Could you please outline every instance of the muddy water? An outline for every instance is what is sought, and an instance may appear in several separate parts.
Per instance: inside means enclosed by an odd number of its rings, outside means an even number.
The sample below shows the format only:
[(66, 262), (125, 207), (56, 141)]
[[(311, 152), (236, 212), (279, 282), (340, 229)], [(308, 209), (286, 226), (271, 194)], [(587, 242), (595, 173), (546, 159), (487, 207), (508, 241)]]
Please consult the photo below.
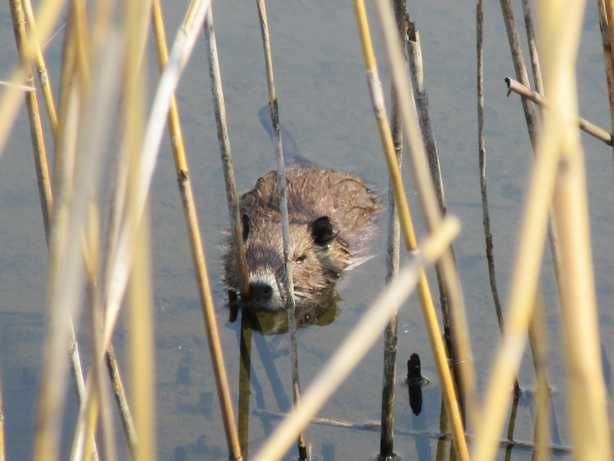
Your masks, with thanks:
[[(293, 141), (293, 149), (319, 165), (348, 170), (365, 178), (384, 196), (387, 189), (386, 172), (368, 99), (352, 6), (323, 1), (269, 1), (269, 8), (281, 119)], [(178, 461), (224, 459), (226, 449), (185, 230), (168, 144), (165, 140), (153, 187), (152, 208), (156, 330), (158, 458)], [(411, 1), (412, 13), (421, 31), (426, 79), (450, 212), (460, 216), (464, 226), (455, 248), (466, 297), (480, 389), (484, 387), (498, 336), (488, 283), (483, 244), (477, 163), (475, 97), (474, 6), (470, 3)], [(0, 355), (5, 404), (8, 460), (30, 458), (45, 327), (46, 253), (26, 116), (23, 110), (0, 164)], [(503, 78), (513, 73), (500, 13), (495, 2), (486, 9), (486, 127), (490, 200), (499, 286), (505, 300), (513, 257), (513, 250), (531, 158), (519, 99), (506, 96)], [(222, 233), (228, 221), (210, 93), (204, 40), (199, 41), (179, 90), (179, 103), (220, 324), (223, 347), (234, 400), (238, 405), (240, 381), (247, 388), (240, 372), (240, 322), (229, 323), (221, 277)], [(266, 102), (264, 70), (255, 2), (230, 0), (214, 4), (217, 33), (239, 188), (246, 191), (260, 174), (275, 166), (271, 142), (257, 112)], [(448, 459), (449, 442), (436, 440), (441, 430), (441, 393), (417, 301), (413, 297), (400, 313), (396, 451), (405, 459)], [(602, 349), (607, 375), (614, 350), (614, 282), (612, 278), (614, 256), (609, 237), (614, 226), (612, 190), (614, 166), (609, 148), (583, 135), (586, 158)], [(384, 284), (384, 226), (381, 239), (374, 247), (375, 257), (339, 283), (340, 300), (335, 316), (299, 332), (299, 356), (302, 382), (308, 384)], [(252, 333), (250, 400), (242, 427), (248, 427), (248, 449), (251, 454), (279, 422), (279, 415), (291, 407), (288, 337)], [(382, 347), (377, 345), (319, 413), (322, 417), (358, 423), (379, 419)], [(608, 127), (608, 113), (598, 25), (593, 5), (589, 3), (578, 65), (578, 81), (581, 111), (586, 118)], [(542, 281), (551, 346), (551, 378), (554, 389), (553, 440), (558, 445), (569, 445), (565, 409), (564, 360), (550, 256), (546, 255)], [(312, 424), (306, 434), (317, 460), (373, 459), (379, 448), (379, 432)], [(527, 356), (520, 375), (522, 393), (516, 418), (515, 438), (532, 440), (533, 377)], [(408, 389), (403, 383), (406, 362), (412, 352), (421, 355), (423, 373), (432, 382), (422, 389), (422, 409), (418, 417), (410, 411)], [(8, 6), (0, 7), (0, 65), (5, 76), (16, 60)], [(187, 2), (166, 2), (169, 36), (173, 36)], [(68, 449), (76, 408), (74, 395), (71, 391), (63, 439), (64, 453)], [(48, 57), (56, 83), (61, 40), (57, 37), (49, 48)], [(531, 452), (520, 447), (500, 452), (500, 459), (530, 460)], [(126, 339), (121, 328), (114, 339), (121, 357)], [(157, 74), (150, 51), (150, 82), (155, 83)], [(407, 180), (411, 201), (417, 203), (411, 180)], [(385, 80), (384, 58), (379, 59)], [(372, 22), (379, 45), (378, 27)], [(81, 346), (87, 354), (87, 340)]]

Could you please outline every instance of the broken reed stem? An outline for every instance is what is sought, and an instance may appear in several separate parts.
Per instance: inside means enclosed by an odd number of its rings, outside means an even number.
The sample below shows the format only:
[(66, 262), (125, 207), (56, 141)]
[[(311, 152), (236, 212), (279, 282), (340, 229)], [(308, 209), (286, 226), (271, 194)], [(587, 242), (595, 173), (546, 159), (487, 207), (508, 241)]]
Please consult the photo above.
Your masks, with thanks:
[[(57, 135), (57, 127), (58, 123), (57, 112), (54, 100), (53, 93), (47, 68), (39, 42), (33, 43), (35, 51), (35, 58), (37, 71), (41, 88), (44, 96), (45, 104), (50, 124), (54, 137)], [(30, 0), (22, 0), (22, 2), (26, 16), (28, 27), (33, 31), (31, 36), (36, 37), (36, 24)]]
[[(509, 391), (519, 368), (533, 311), (548, 219), (548, 212), (554, 190), (560, 160), (563, 152), (573, 152), (579, 145), (577, 133), (573, 128), (573, 119), (568, 116), (576, 111), (573, 77), (576, 51), (583, 8), (581, 2), (568, 2), (565, 7), (551, 8), (541, 14), (544, 37), (563, 37), (560, 41), (544, 40), (545, 88), (551, 99), (552, 110), (545, 112), (542, 132), (538, 144), (520, 234), (519, 246), (513, 273), (504, 336), (490, 375), (480, 423), (477, 428), (473, 459), (477, 461), (492, 459), (496, 452), (496, 440), (509, 404)], [(607, 422), (598, 417), (588, 422), (577, 409), (596, 417), (595, 398), (604, 397), (599, 379), (592, 391), (585, 390), (581, 396), (572, 391), (569, 396), (578, 400), (575, 406), (571, 401), (572, 433), (577, 434), (577, 424), (583, 424), (594, 432), (583, 441), (574, 438), (574, 445), (580, 454), (592, 459), (606, 459), (609, 453), (602, 434), (607, 431)], [(584, 225), (562, 222), (565, 277), (574, 276), (562, 284), (563, 304), (571, 308), (568, 296), (579, 294), (571, 286), (576, 285), (576, 276), (584, 286), (584, 293), (589, 299), (574, 299), (574, 306), (590, 304), (592, 300), (588, 282), (578, 270), (586, 271), (589, 278), (593, 274), (589, 264), (580, 258), (570, 265), (570, 249), (567, 245), (575, 241), (581, 250), (581, 241), (586, 242), (586, 216), (573, 215), (579, 221), (584, 219)], [(570, 327), (583, 332), (584, 337), (570, 343), (570, 348), (582, 348), (585, 341), (593, 346), (596, 338), (582, 328), (587, 318), (564, 322)], [(583, 365), (597, 371), (599, 365), (589, 358)], [(575, 379), (582, 372), (573, 368), (569, 375)], [(580, 233), (574, 237), (570, 234), (570, 228)], [(557, 217), (563, 214), (558, 204)], [(600, 357), (597, 349), (592, 359)], [(584, 194), (579, 189), (574, 197)], [(596, 423), (605, 425), (596, 429)], [(577, 355), (572, 349), (568, 354)]]
[[(233, 460), (241, 460), (240, 447), (234, 414), (230, 397), (228, 381), (223, 359), (214, 307), (208, 277), (205, 255), (201, 237), (201, 232), (193, 192), (189, 175), (189, 168), (185, 150), (178, 109), (174, 95), (171, 93), (169, 98), (170, 110), (168, 114), (168, 129), (171, 137), (177, 177), (187, 225), (202, 309), (207, 331), (207, 336), (215, 373), (218, 396), (220, 403), (229, 453)], [(152, 7), (152, 15), (160, 68), (164, 75), (169, 61), (164, 24), (163, 12), (159, 0), (153, 0)], [(209, 13), (203, 15), (211, 14), (210, 5), (208, 6)]]
[[(411, 252), (416, 251), (417, 243), (411, 213), (395, 155), (394, 146), (386, 113), (383, 93), (377, 70), (377, 66), (371, 40), (364, 2), (360, 0), (354, 0), (358, 28), (362, 47), (364, 62), (372, 104), (388, 166), (390, 179), (392, 183), (398, 212), (407, 250)], [(419, 274), (418, 287), (422, 309), (432, 349), (441, 379), (448, 410), (450, 412), (455, 440), (459, 456), (463, 461), (468, 459), (468, 455), (460, 406), (449, 365), (430, 290), (425, 273)], [(394, 27), (396, 35), (396, 45), (400, 48), (399, 36), (392, 20), (390, 27)], [(398, 88), (395, 89), (399, 97)]]
[(440, 228), (423, 242), (414, 257), (384, 289), (375, 299), (354, 328), (338, 347), (333, 355), (314, 379), (297, 404), (285, 418), (255, 455), (254, 461), (277, 461), (282, 457), (300, 432), (304, 429), (311, 419), (330, 397), (377, 340), (391, 318), (398, 310), (409, 295), (413, 292), (426, 265), (432, 264), (449, 245), (460, 229), (460, 224), (457, 218), (447, 217), (442, 223)]
[[(549, 105), (542, 95), (536, 92), (531, 90), (516, 80), (506, 77), (505, 82), (509, 91), (519, 94), (524, 99), (528, 99), (542, 107), (548, 109)], [(604, 129), (580, 117), (577, 117), (577, 126), (583, 131), (608, 145), (612, 146), (614, 143), (611, 134)]]
[(36, 15), (38, 19), (38, 27), (30, 31), (29, 38), (24, 42), (22, 56), (19, 66), (12, 72), (8, 81), (12, 83), (4, 88), (5, 90), (0, 98), (0, 157), (2, 156), (8, 135), (10, 133), (22, 101), (22, 91), (20, 87), (26, 79), (28, 74), (28, 69), (36, 55), (36, 51), (32, 43), (41, 43), (45, 44), (53, 29), (62, 10), (63, 0), (47, 0), (42, 2)]
[[(279, 116), (279, 108), (274, 79), (274, 71), (272, 59), (270, 32), (265, 0), (257, 0), (257, 6), (262, 39), (267, 80), (268, 102), (277, 162), (277, 188), (279, 195), (279, 206), (282, 217), (282, 228), (284, 263), (284, 268), (283, 272), (285, 289), (287, 296), (286, 303), (288, 310), (288, 323), (291, 347), (292, 385), (294, 406), (300, 398), (300, 384), (298, 364), (298, 352), (296, 336), (296, 303), (294, 292), (292, 268), (289, 263), (289, 250), (290, 244), (287, 196), (287, 183), (285, 162)], [(300, 460), (306, 460), (310, 458), (303, 433), (298, 435), (297, 446)]]
[(245, 249), (243, 243), (239, 201), (234, 171), (234, 165), (230, 141), (220, 66), (219, 61), (213, 19), (212, 5), (205, 19), (205, 37), (208, 47), (208, 57), (211, 86), (219, 145), (224, 174), (229, 215), (234, 240), (237, 250), (237, 266), (240, 272), (240, 293), (243, 299), (247, 299), (249, 295), (249, 286)]
[(548, 358), (548, 353), (547, 348), (548, 340), (545, 319), (545, 307), (541, 299), (536, 298), (537, 305), (535, 306), (529, 332), (529, 339), (532, 343), (536, 380), (536, 385), (535, 406), (536, 412), (534, 430), (534, 454), (533, 461), (548, 461), (550, 454), (549, 448), (550, 442), (550, 391), (547, 372)]
[[(395, 88), (399, 97), (404, 133), (411, 155), (414, 177), (419, 190), (419, 196), (428, 227), (431, 232), (439, 226), (442, 217), (430, 171), (416, 111), (413, 101), (410, 81), (404, 65), (397, 32), (394, 23), (393, 13), (389, 4), (385, 1), (378, 0), (376, 4), (388, 55), (390, 68)], [(466, 410), (470, 420), (474, 421), (473, 414), (475, 406), (475, 378), (463, 297), (459, 277), (450, 251), (445, 251), (440, 260), (442, 271), (449, 295), (454, 329), (454, 338), (460, 359), (459, 366)], [(462, 421), (455, 418), (451, 411), (454, 435), (462, 434)], [(449, 412), (458, 403), (455, 399), (449, 399), (452, 394), (445, 393)], [(388, 161), (388, 166), (394, 168), (392, 163)], [(432, 321), (437, 324), (436, 316)]]
[[(381, 415), (380, 448), (379, 459), (384, 460), (394, 456), (395, 397), (398, 314), (395, 314), (386, 327), (384, 335), (384, 352)], [(388, 210), (389, 214), (386, 261), (386, 283), (389, 283), (399, 270), (400, 258), (400, 225), (394, 199), (393, 185), (390, 181), (388, 195)], [(391, 133), (399, 171), (401, 170), (403, 141), (398, 104), (398, 98), (391, 84)], [(407, 27), (405, 20), (406, 0), (394, 0), (396, 25), (399, 30), (399, 36), (403, 40), (401, 44), (402, 48), (406, 49), (406, 31)]]
[(523, 14), (527, 38), (529, 52), (529, 56), (533, 75), (534, 87), (537, 92), (543, 94), (543, 80), (535, 36), (532, 15), (529, 0), (522, 0)]

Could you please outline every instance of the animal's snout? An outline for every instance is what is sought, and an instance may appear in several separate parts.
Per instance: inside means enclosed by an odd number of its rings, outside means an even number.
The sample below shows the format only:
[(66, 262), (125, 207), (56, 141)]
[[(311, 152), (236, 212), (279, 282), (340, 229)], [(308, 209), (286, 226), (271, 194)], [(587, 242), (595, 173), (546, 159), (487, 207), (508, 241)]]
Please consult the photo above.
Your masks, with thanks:
[(255, 303), (268, 303), (271, 299), (273, 295), (273, 289), (271, 285), (267, 283), (259, 282), (253, 282), (249, 284), (250, 294), (250, 300)]

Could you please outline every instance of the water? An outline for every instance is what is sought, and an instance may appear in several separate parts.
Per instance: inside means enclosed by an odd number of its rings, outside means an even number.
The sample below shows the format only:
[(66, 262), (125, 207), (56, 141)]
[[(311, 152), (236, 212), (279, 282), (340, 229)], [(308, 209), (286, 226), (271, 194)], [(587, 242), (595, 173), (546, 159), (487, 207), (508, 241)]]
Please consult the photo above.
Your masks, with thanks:
[[(388, 180), (367, 92), (352, 6), (322, 0), (268, 2), (281, 120), (292, 138), (296, 153), (322, 166), (343, 169), (362, 176), (385, 196)], [(152, 213), (156, 331), (157, 425), (159, 460), (225, 459), (226, 447), (179, 198), (169, 144), (165, 140), (152, 189)], [(473, 4), (419, 1), (411, 3), (413, 17), (421, 32), (426, 80), (450, 212), (462, 218), (463, 229), (455, 248), (466, 299), (480, 390), (484, 388), (498, 338), (496, 318), (490, 297), (484, 252), (478, 179), (475, 88), (474, 11)], [(27, 115), (23, 109), (0, 164), (0, 369), (3, 376), (8, 460), (30, 458), (46, 321), (45, 311), (47, 255), (33, 167)], [(485, 32), (486, 116), (489, 192), (499, 286), (505, 300), (513, 259), (513, 250), (531, 158), (519, 99), (507, 96), (503, 78), (514, 73), (498, 5), (487, 2)], [(228, 220), (210, 92), (204, 40), (200, 39), (180, 86), (178, 98), (218, 315), (223, 349), (235, 404), (239, 398), (240, 322), (229, 323), (221, 277), (222, 234)], [(215, 3), (216, 27), (239, 189), (245, 192), (261, 174), (275, 166), (271, 141), (257, 113), (267, 100), (256, 4), (230, 0)], [(441, 392), (417, 299), (413, 296), (400, 312), (395, 450), (405, 459), (433, 460), (443, 448), (443, 460), (450, 443), (435, 439), (440, 432)], [(614, 280), (614, 256), (611, 245), (614, 171), (610, 148), (583, 135), (588, 179), (594, 259), (604, 363), (609, 371), (614, 350)], [(335, 321), (302, 329), (298, 335), (301, 378), (305, 388), (358, 319), (384, 283), (384, 238), (374, 246), (375, 257), (342, 280)], [(291, 406), (288, 336), (253, 334), (248, 453), (253, 454)], [(319, 413), (323, 417), (360, 424), (379, 419), (383, 348), (377, 344)], [(589, 4), (578, 63), (578, 86), (582, 116), (607, 128), (609, 122), (599, 31), (593, 4)], [(312, 424), (306, 434), (316, 460), (373, 459), (379, 448), (379, 432)], [(541, 286), (546, 302), (551, 355), (550, 370), (554, 388), (555, 444), (568, 445), (561, 336), (550, 257), (546, 255)], [(522, 389), (515, 430), (517, 439), (532, 440), (533, 373), (527, 356), (519, 376)], [(423, 375), (432, 382), (422, 389), (422, 410), (417, 417), (410, 408), (407, 388), (403, 383), (406, 361), (413, 352), (421, 355)], [(0, 7), (0, 63), (5, 75), (17, 60), (7, 4)], [(173, 36), (187, 1), (165, 2), (169, 37)], [(64, 454), (68, 449), (76, 411), (75, 396), (71, 389), (63, 438)], [(57, 37), (46, 53), (56, 85), (61, 37)], [(529, 460), (531, 455), (528, 449), (500, 450), (500, 459)], [(124, 369), (125, 334), (121, 328), (113, 339)], [(424, 230), (410, 178), (406, 186), (415, 209), (420, 236)], [(153, 47), (149, 50), (150, 87), (157, 79)], [(381, 51), (377, 22), (372, 14), (373, 34)], [(387, 81), (384, 54), (379, 53), (383, 81)], [(86, 358), (89, 346), (84, 333), (81, 347)]]

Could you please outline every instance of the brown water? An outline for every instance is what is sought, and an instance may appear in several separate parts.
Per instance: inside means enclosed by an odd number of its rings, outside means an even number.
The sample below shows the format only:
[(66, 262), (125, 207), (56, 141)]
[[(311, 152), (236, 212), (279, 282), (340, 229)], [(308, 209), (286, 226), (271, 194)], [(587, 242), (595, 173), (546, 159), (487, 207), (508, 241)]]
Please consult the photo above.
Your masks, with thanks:
[[(368, 98), (352, 4), (323, 1), (277, 0), (268, 2), (281, 119), (302, 155), (323, 166), (348, 170), (365, 178), (384, 195), (387, 188), (387, 174)], [(152, 191), (152, 213), (156, 326), (158, 459), (169, 460), (216, 460), (226, 458), (226, 448), (185, 229), (168, 141), (164, 141)], [(419, 1), (411, 2), (412, 13), (422, 34), (425, 75), (450, 212), (460, 217), (464, 226), (455, 248), (465, 293), (479, 384), (483, 389), (498, 338), (496, 320), (489, 292), (483, 241), (476, 146), (474, 2)], [(0, 164), (0, 368), (3, 379), (8, 460), (30, 458), (45, 328), (46, 249), (35, 181), (26, 112), (22, 112)], [(489, 192), (500, 293), (506, 295), (523, 196), (531, 159), (524, 120), (517, 96), (507, 98), (503, 78), (514, 75), (498, 5), (487, 2), (485, 33), (486, 106)], [(235, 404), (239, 395), (239, 322), (229, 323), (221, 277), (222, 233), (228, 222), (210, 92), (204, 40), (200, 39), (179, 88), (179, 103), (219, 319), (223, 347)], [(275, 164), (271, 142), (257, 115), (267, 99), (256, 3), (229, 0), (215, 3), (216, 28), (239, 188), (243, 191)], [(400, 312), (396, 451), (405, 459), (431, 460), (450, 444), (433, 437), (440, 432), (441, 392), (417, 300), (414, 296)], [(594, 257), (604, 360), (609, 381), (609, 363), (614, 353), (614, 280), (614, 255), (609, 241), (614, 224), (614, 165), (609, 147), (583, 135), (587, 167)], [(298, 335), (301, 378), (305, 388), (384, 284), (385, 225), (375, 246), (375, 257), (340, 283), (341, 300), (334, 323), (302, 329)], [(253, 333), (248, 451), (253, 454), (290, 406), (289, 340), (286, 335), (265, 336)], [(374, 348), (321, 411), (320, 416), (358, 423), (379, 419), (382, 372), (382, 344)], [(598, 24), (593, 4), (589, 2), (578, 66), (578, 83), (582, 115), (606, 128), (609, 122)], [(379, 432), (312, 424), (306, 434), (316, 460), (373, 459), (379, 448)], [(542, 279), (551, 345), (551, 378), (554, 389), (554, 444), (568, 445), (559, 321), (550, 258), (547, 254)], [(413, 416), (404, 383), (405, 363), (412, 352), (421, 355), (423, 372), (432, 382), (423, 389), (422, 414)], [(514, 436), (523, 440), (532, 440), (533, 376), (528, 356), (519, 375), (523, 392), (518, 411)], [(7, 4), (0, 7), (0, 66), (6, 76), (17, 60)], [(166, 1), (167, 30), (172, 38), (187, 1)], [(68, 450), (76, 409), (74, 392), (70, 392), (62, 449)], [(46, 54), (56, 83), (61, 39), (57, 37)], [(500, 459), (530, 460), (530, 450), (518, 448), (500, 452)], [(126, 336), (120, 328), (114, 342), (121, 357)], [(150, 81), (155, 83), (158, 75), (150, 52)], [(417, 203), (411, 180), (407, 181), (411, 201)], [(385, 82), (385, 61), (380, 51), (380, 64)], [(379, 41), (378, 27), (373, 19), (374, 34)], [(87, 358), (87, 340), (81, 346)]]

